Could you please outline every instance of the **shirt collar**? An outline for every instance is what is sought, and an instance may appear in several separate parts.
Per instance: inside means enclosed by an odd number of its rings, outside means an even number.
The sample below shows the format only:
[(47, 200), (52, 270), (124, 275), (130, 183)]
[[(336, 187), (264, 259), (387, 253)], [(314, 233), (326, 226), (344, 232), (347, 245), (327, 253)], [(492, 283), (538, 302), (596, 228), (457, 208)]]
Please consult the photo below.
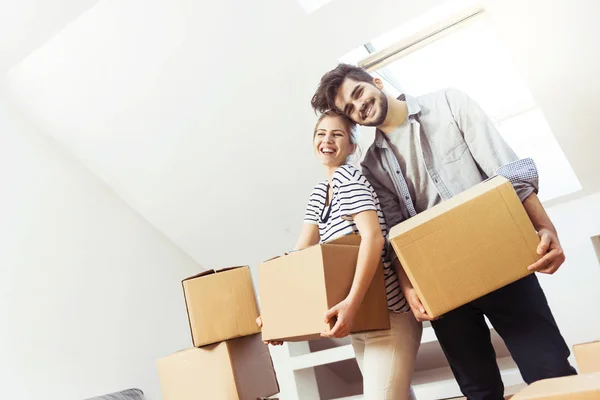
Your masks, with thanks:
[[(402, 94), (396, 99), (406, 102), (408, 111), (408, 115), (407, 118), (413, 118), (421, 112), (421, 108), (416, 98), (412, 96), (404, 94)], [(377, 147), (381, 148), (385, 148), (389, 147), (388, 142), (384, 133), (378, 129), (376, 129), (375, 139), (375, 143)]]

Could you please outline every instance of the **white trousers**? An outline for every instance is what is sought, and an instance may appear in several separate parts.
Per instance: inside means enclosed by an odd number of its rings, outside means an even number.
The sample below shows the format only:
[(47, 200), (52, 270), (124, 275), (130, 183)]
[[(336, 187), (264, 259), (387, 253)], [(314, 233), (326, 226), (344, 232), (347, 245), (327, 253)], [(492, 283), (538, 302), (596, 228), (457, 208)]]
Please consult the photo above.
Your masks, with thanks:
[(352, 334), (352, 343), (363, 378), (363, 390), (365, 400), (407, 400), (415, 398), (411, 386), (411, 382), (415, 366), (415, 361), (422, 334), (422, 324), (416, 321), (412, 312), (400, 313), (390, 312), (391, 329)]

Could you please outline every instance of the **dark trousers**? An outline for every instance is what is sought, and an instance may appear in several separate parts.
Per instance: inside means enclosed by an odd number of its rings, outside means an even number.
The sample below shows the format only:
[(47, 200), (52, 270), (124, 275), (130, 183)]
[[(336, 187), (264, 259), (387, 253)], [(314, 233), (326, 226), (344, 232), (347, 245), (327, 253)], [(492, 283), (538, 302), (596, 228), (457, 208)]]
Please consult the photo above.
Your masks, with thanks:
[(570, 351), (563, 338), (552, 315), (545, 296), (535, 275), (530, 275), (480, 298), (448, 313), (438, 320), (431, 323), (463, 394), (470, 400), (498, 400), (503, 399), (504, 388), (496, 361), (496, 356), (490, 338), (490, 333), (483, 316), (487, 316), (497, 333), (501, 336), (515, 361), (525, 382), (530, 383), (542, 379), (576, 374), (575, 370), (568, 362)]

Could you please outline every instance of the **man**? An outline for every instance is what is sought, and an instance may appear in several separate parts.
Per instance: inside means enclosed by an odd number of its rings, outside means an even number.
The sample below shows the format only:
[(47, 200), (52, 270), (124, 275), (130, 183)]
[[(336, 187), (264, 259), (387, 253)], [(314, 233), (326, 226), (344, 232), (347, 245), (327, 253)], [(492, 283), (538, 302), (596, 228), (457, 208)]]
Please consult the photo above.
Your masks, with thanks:
[[(490, 120), (475, 102), (458, 90), (450, 89), (414, 98), (403, 95), (397, 99), (384, 94), (382, 81), (358, 67), (341, 64), (323, 76), (311, 103), (316, 111), (323, 112), (328, 109), (338, 110), (360, 125), (377, 127), (375, 141), (366, 154), (362, 165), (364, 174), (377, 192), (388, 226), (393, 226), (433, 206), (494, 175), (502, 175), (511, 181), (540, 237), (538, 252), (542, 257), (528, 269), (552, 275), (565, 259), (556, 231), (537, 196), (538, 178), (536, 167), (531, 159), (520, 160), (503, 140)], [(438, 320), (432, 321), (432, 325), (464, 395), (471, 400), (502, 400), (504, 389), (484, 315), (488, 317), (495, 329), (504, 340), (527, 383), (546, 378), (576, 374), (568, 359), (570, 352), (558, 329), (536, 276), (533, 274), (448, 313)], [(404, 294), (417, 320), (430, 320), (402, 268), (398, 268)]]

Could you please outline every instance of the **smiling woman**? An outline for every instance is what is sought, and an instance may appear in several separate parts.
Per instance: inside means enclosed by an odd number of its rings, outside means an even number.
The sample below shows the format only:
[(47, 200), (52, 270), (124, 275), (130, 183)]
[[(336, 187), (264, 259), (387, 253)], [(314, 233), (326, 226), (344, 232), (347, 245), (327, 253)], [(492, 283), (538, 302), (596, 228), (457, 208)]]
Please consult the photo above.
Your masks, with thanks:
[[(417, 350), (420, 343), (422, 327), (415, 319), (401, 291), (398, 277), (389, 256), (384, 237), (388, 235), (387, 226), (376, 193), (361, 171), (348, 163), (349, 157), (355, 154), (357, 146), (356, 126), (350, 118), (333, 110), (325, 110), (319, 119), (313, 134), (313, 148), (317, 157), (324, 167), (327, 179), (317, 184), (309, 198), (302, 230), (294, 250), (300, 250), (316, 244), (326, 242), (350, 234), (360, 234), (361, 240), (354, 278), (347, 297), (327, 311), (324, 319), (335, 321), (335, 325), (321, 336), (333, 338), (343, 338), (351, 332), (355, 315), (378, 268), (383, 268), (391, 329), (351, 334), (352, 344), (363, 378), (364, 397), (373, 400), (406, 400), (412, 398), (411, 382)], [(282, 342), (272, 342), (276, 345)]]
[[(360, 149), (358, 143), (358, 132), (356, 124), (344, 115), (333, 111), (327, 111), (320, 116), (315, 126), (313, 137), (313, 144), (316, 155), (324, 165), (341, 165), (345, 163), (351, 163), (352, 159), (360, 159)], [(344, 154), (348, 154), (343, 160)]]

